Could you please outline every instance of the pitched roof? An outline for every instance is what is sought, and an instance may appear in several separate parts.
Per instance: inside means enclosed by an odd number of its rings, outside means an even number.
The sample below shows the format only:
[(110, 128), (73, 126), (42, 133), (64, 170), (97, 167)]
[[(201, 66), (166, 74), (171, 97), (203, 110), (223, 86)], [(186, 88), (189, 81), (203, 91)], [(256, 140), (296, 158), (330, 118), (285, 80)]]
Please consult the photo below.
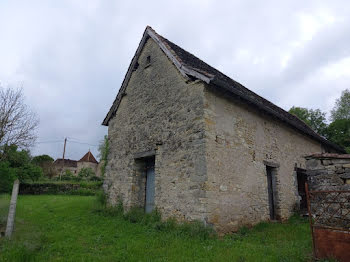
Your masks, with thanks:
[[(68, 159), (64, 159), (64, 166), (67, 167), (77, 167), (77, 161), (75, 160)], [(59, 158), (55, 160), (53, 164), (58, 166), (62, 166), (63, 162), (62, 158)]]
[(91, 152), (89, 151), (77, 162), (89, 162), (98, 164), (97, 160), (95, 158)]
[(209, 65), (195, 56), (158, 34), (154, 31), (151, 27), (147, 26), (136, 52), (129, 66), (128, 70), (118, 94), (102, 124), (107, 126), (109, 121), (114, 115), (117, 110), (121, 100), (125, 93), (125, 90), (132, 73), (134, 66), (137, 61), (142, 49), (148, 38), (152, 38), (159, 46), (185, 78), (193, 78), (201, 80), (207, 83), (210, 87), (220, 89), (229, 93), (229, 94), (239, 98), (243, 101), (276, 118), (302, 133), (339, 152), (344, 153), (344, 149), (320, 136), (301, 120), (297, 117), (291, 114), (260, 96), (246, 88), (242, 85)]

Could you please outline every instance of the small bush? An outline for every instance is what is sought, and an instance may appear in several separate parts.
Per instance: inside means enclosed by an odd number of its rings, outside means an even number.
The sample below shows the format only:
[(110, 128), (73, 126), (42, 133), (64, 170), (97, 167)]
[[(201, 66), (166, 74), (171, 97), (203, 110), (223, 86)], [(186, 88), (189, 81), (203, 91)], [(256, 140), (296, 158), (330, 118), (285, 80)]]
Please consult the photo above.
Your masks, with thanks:
[(79, 177), (83, 180), (91, 180), (89, 179), (96, 176), (95, 173), (92, 168), (86, 167), (88, 168), (83, 168), (79, 171), (78, 176)]

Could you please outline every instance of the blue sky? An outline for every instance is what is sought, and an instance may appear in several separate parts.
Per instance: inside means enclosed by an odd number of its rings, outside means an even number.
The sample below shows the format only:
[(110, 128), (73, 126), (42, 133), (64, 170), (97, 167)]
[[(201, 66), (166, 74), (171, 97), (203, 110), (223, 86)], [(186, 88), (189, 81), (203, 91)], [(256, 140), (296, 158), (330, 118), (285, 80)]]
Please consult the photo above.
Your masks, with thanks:
[(173, 1), (21, 1), (0, 1), (0, 84), (4, 87), (22, 87), (28, 104), (39, 116), (38, 143), (31, 150), (33, 155), (48, 154), (55, 158), (61, 157), (64, 137), (68, 137), (66, 158), (78, 159), (90, 149), (97, 156), (97, 145), (108, 130), (100, 125), (116, 95), (146, 26), (150, 25), (159, 33), (197, 56), (255, 92), (287, 110), (293, 105), (322, 109), (328, 113), (343, 90), (350, 87), (350, 1), (208, 1), (188, 1), (183, 0)]

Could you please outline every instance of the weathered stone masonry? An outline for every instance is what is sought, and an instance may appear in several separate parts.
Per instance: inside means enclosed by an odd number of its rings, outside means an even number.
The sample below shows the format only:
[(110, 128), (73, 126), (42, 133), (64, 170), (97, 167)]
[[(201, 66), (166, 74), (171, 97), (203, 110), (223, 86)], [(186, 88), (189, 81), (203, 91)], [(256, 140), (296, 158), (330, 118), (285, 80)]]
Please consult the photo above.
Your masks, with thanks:
[(308, 182), (310, 190), (350, 190), (350, 154), (314, 154), (306, 156), (306, 165), (308, 178)]
[(215, 224), (219, 231), (231, 231), (243, 224), (254, 224), (260, 221), (269, 219), (269, 208), (266, 173), (266, 162), (277, 163), (277, 191), (278, 195), (277, 216), (281, 219), (288, 218), (299, 199), (297, 192), (295, 166), (305, 168), (303, 155), (313, 152), (320, 152), (322, 149), (320, 144), (298, 133), (266, 115), (250, 108), (237, 100), (233, 102), (216, 92), (216, 93), (207, 88), (205, 93), (206, 147), (208, 175), (207, 191), (209, 222)]
[[(180, 219), (204, 219), (206, 210), (202, 200), (205, 196), (205, 191), (198, 185), (206, 180), (206, 171), (204, 141), (203, 102), (203, 84), (195, 81), (188, 84), (151, 38), (146, 44), (138, 60), (139, 67), (132, 75), (130, 81), (115, 117), (109, 122), (109, 132), (110, 152), (106, 171), (107, 177), (106, 184), (109, 188), (110, 200), (113, 204), (120, 196), (127, 208), (134, 205), (144, 206), (143, 199), (138, 197), (140, 191), (144, 190), (138, 181), (141, 175), (137, 170), (135, 163), (134, 154), (141, 152), (155, 150), (156, 191), (155, 203), (165, 217), (174, 216)], [(146, 61), (150, 55), (151, 65)]]
[(145, 207), (146, 183), (145, 167), (149, 164), (145, 159), (154, 159), (155, 171), (155, 195), (154, 204), (161, 212), (164, 218), (174, 217), (180, 220), (200, 220), (221, 232), (230, 232), (243, 225), (251, 225), (271, 218), (284, 219), (290, 215), (294, 206), (299, 204), (300, 197), (297, 189), (296, 168), (306, 168), (303, 156), (314, 152), (335, 151), (343, 151), (315, 133), (300, 120), (255, 94), (156, 33), (149, 26), (146, 30), (117, 97), (103, 123), (109, 126), (108, 133), (110, 148), (106, 170), (104, 187), (109, 197), (109, 203), (113, 205), (122, 200), (126, 208), (134, 206)]

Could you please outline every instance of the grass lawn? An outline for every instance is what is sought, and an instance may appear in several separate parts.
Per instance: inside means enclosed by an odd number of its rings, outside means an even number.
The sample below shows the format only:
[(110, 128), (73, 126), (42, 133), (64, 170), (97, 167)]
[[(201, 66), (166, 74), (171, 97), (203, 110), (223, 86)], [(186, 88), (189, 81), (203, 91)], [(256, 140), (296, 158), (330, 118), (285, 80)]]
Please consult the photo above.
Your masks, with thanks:
[[(262, 223), (251, 229), (242, 229), (239, 233), (221, 238), (214, 237), (206, 239), (191, 236), (175, 229), (163, 230), (151, 224), (133, 223), (126, 220), (121, 216), (113, 216), (101, 211), (95, 196), (45, 195), (28, 196), (19, 196), (17, 206), (15, 235), (11, 241), (0, 239), (0, 261), (241, 261), (310, 261), (311, 249), (311, 239), (308, 224), (306, 220), (294, 217), (284, 224), (274, 223)], [(0, 195), (0, 219), (5, 216), (6, 211), (10, 197), (6, 195)]]

